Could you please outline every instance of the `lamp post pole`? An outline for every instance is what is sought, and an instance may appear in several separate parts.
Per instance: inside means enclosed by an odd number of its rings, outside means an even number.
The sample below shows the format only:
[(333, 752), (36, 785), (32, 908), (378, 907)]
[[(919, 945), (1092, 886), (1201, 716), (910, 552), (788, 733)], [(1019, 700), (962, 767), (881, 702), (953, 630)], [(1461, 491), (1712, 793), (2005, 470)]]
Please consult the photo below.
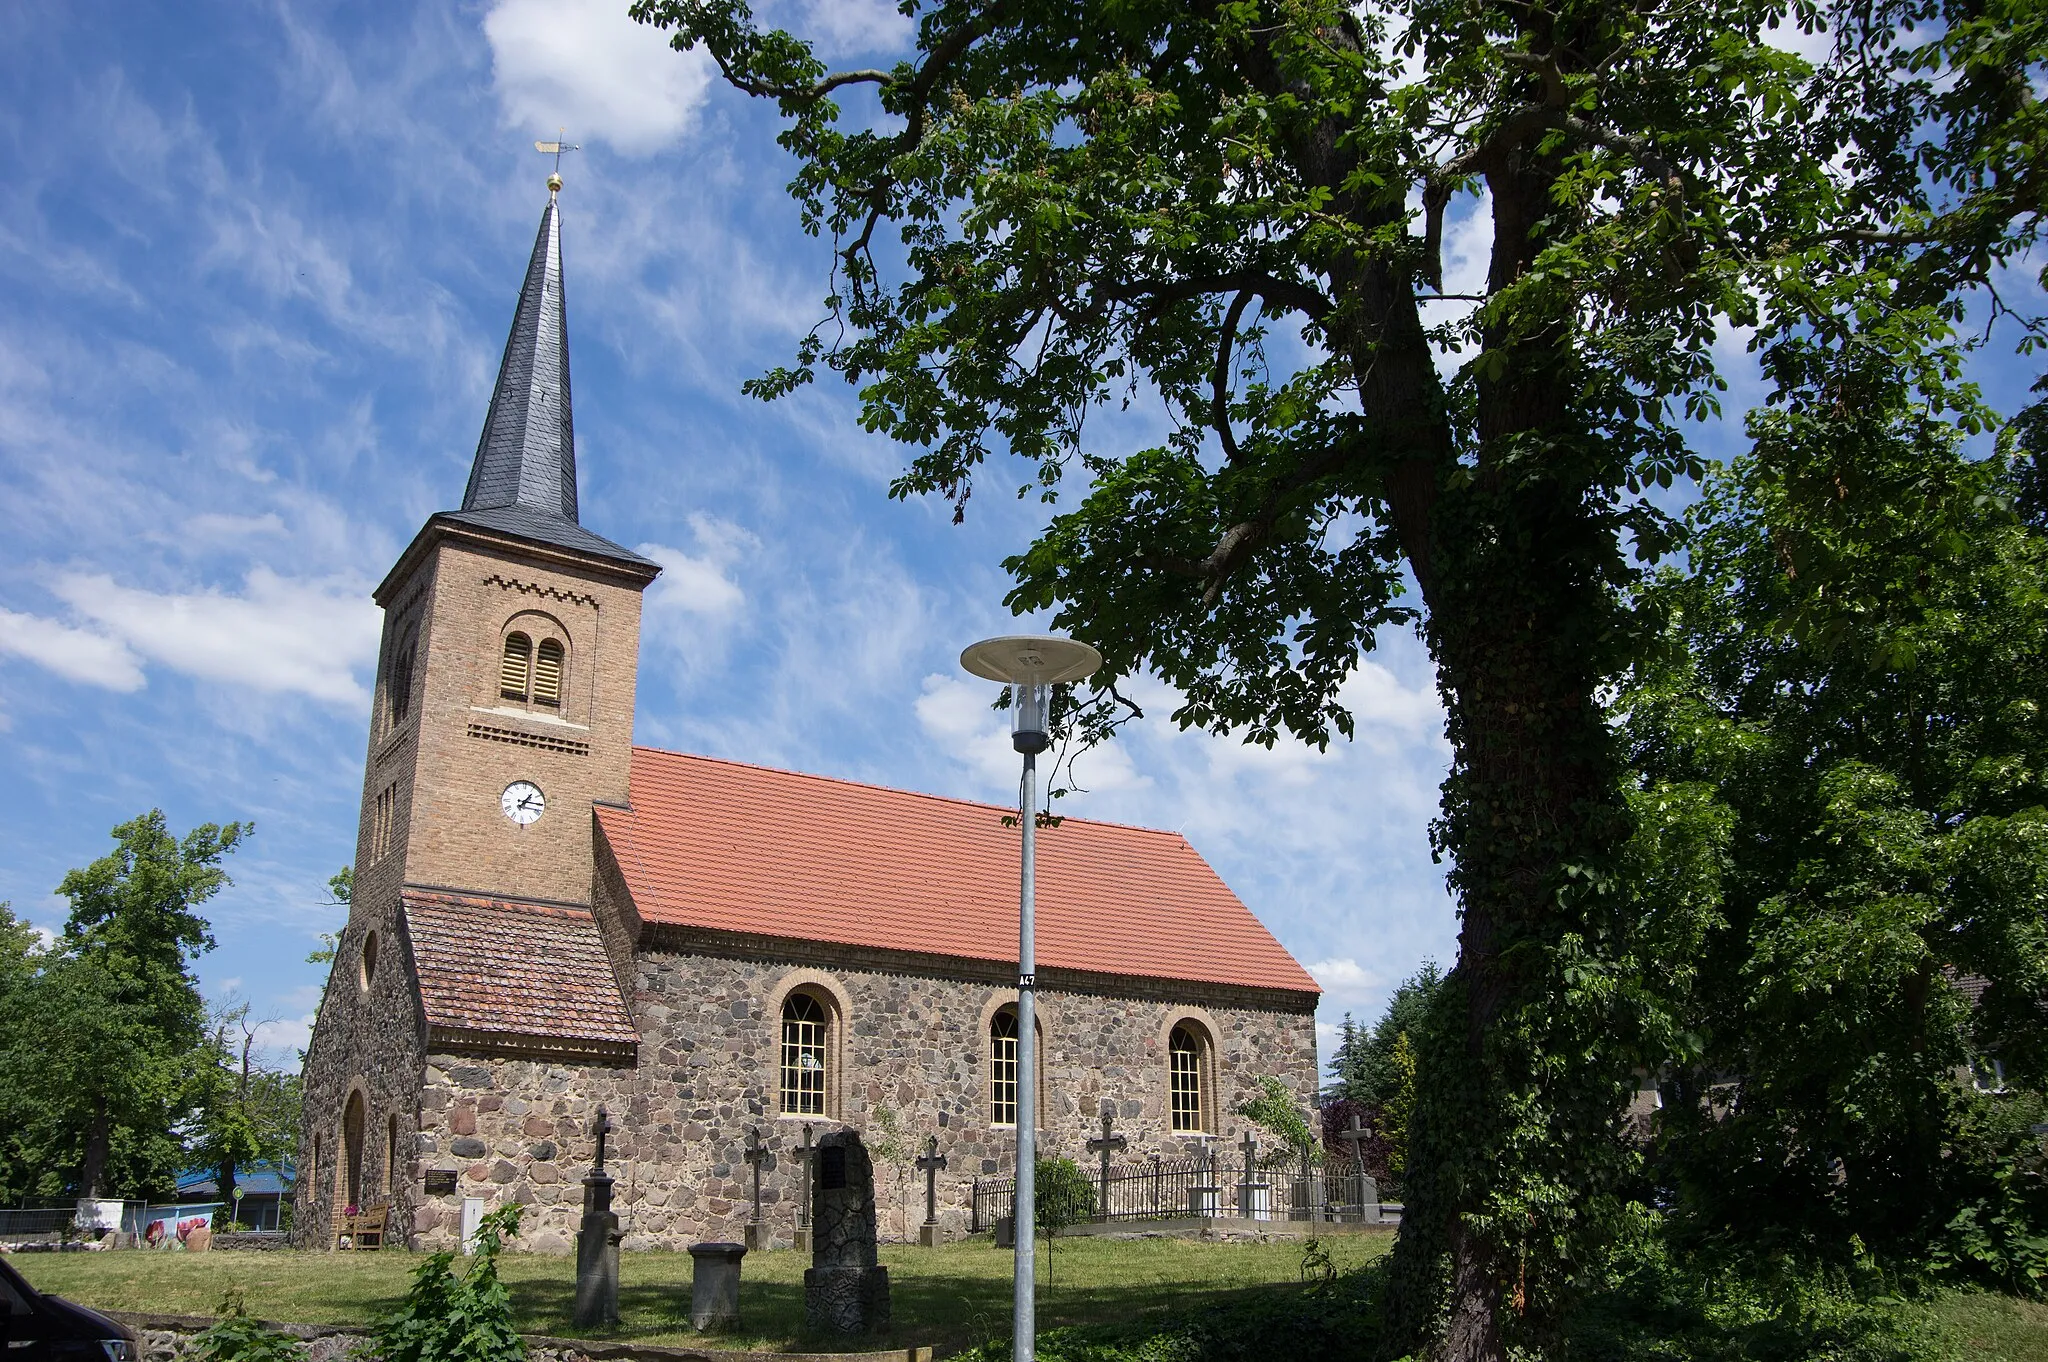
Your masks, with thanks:
[(1013, 1307), (1013, 1362), (1035, 1362), (1035, 1193), (1036, 1047), (1035, 1016), (1035, 870), (1037, 801), (1036, 755), (1050, 747), (1052, 687), (1085, 679), (1101, 665), (1101, 655), (1093, 648), (1069, 639), (1040, 636), (1013, 636), (982, 641), (964, 651), (960, 662), (969, 673), (1010, 686), (1013, 748), (1024, 757), (1019, 794), (1020, 828), (1020, 920), (1017, 1017), (1017, 1162), (1013, 1203), (1014, 1246)]
[(1018, 994), (1017, 1166), (1014, 1201), (1015, 1253), (1013, 1296), (1014, 1362), (1033, 1362), (1035, 1351), (1035, 899), (1036, 752), (1024, 751), (1020, 796), (1021, 857), (1020, 878), (1020, 935)]

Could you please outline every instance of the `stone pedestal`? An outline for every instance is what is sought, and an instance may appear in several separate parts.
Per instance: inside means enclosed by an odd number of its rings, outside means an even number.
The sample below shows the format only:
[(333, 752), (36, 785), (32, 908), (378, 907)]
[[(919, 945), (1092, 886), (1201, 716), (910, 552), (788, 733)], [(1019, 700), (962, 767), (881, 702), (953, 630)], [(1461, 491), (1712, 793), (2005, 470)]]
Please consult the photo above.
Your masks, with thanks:
[(742, 1260), (749, 1249), (740, 1244), (718, 1242), (694, 1245), (688, 1249), (693, 1259), (692, 1303), (690, 1317), (692, 1327), (701, 1332), (715, 1332), (736, 1327), (739, 1319), (739, 1288)]
[(1263, 1181), (1248, 1181), (1239, 1184), (1240, 1215), (1245, 1218), (1258, 1221), (1272, 1220), (1272, 1188), (1270, 1183)]
[(1384, 1215), (1381, 1207), (1380, 1194), (1376, 1179), (1368, 1175), (1360, 1175), (1361, 1188), (1362, 1218), (1365, 1223), (1383, 1223)]
[(805, 1298), (806, 1324), (809, 1329), (855, 1334), (886, 1330), (890, 1323), (890, 1297), (887, 1267), (876, 1266), (865, 1268), (812, 1268), (805, 1271)]
[(1220, 1188), (1214, 1185), (1191, 1185), (1188, 1190), (1188, 1214), (1195, 1217), (1214, 1218), (1220, 1214)]
[(856, 1335), (887, 1329), (891, 1318), (887, 1269), (877, 1264), (876, 1219), (871, 1161), (856, 1131), (835, 1131), (823, 1137), (810, 1161), (813, 1265), (805, 1274), (805, 1309), (808, 1328)]
[(1015, 1249), (1015, 1216), (1004, 1216), (996, 1219), (994, 1223), (994, 1244), (997, 1249)]
[(921, 1226), (919, 1241), (922, 1246), (928, 1248), (936, 1247), (941, 1241), (940, 1227), (936, 1224), (927, 1223)]
[(612, 1177), (596, 1170), (584, 1179), (585, 1207), (577, 1240), (577, 1274), (574, 1321), (579, 1328), (614, 1327), (618, 1322), (618, 1218), (611, 1210)]
[(793, 1247), (797, 1252), (806, 1253), (812, 1251), (812, 1234), (809, 1226), (800, 1226), (795, 1229), (793, 1239)]
[(748, 1222), (744, 1228), (744, 1245), (747, 1250), (764, 1250), (769, 1247), (769, 1230), (764, 1222)]

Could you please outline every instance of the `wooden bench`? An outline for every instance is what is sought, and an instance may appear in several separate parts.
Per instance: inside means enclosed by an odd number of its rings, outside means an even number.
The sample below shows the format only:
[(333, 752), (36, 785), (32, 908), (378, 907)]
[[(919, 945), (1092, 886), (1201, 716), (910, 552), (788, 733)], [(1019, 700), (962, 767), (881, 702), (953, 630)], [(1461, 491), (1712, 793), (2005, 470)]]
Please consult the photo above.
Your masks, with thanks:
[(352, 1215), (344, 1213), (337, 1218), (335, 1248), (360, 1250), (382, 1247), (390, 1209), (388, 1203)]

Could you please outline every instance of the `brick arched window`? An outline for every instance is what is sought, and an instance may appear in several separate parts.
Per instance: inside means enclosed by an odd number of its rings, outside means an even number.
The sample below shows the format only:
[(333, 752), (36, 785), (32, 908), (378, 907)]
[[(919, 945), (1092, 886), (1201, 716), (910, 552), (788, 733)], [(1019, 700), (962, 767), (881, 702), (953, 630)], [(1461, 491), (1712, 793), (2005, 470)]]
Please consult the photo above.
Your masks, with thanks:
[(500, 693), (503, 698), (523, 702), (528, 698), (532, 678), (533, 644), (527, 633), (515, 631), (507, 635), (503, 645), (500, 673)]
[(830, 1076), (829, 1071), (831, 1012), (828, 1002), (806, 988), (791, 993), (782, 1005), (779, 1075), (780, 1111), (788, 1115), (826, 1115)]
[(1007, 1008), (996, 1013), (990, 1020), (990, 1048), (991, 1070), (990, 1122), (997, 1125), (1015, 1125), (1017, 1119), (1019, 1058), (1019, 1027), (1015, 1011)]
[(1208, 1090), (1208, 1039), (1200, 1028), (1192, 1022), (1183, 1022), (1172, 1027), (1169, 1042), (1171, 1129), (1176, 1132), (1206, 1132), (1212, 1098)]

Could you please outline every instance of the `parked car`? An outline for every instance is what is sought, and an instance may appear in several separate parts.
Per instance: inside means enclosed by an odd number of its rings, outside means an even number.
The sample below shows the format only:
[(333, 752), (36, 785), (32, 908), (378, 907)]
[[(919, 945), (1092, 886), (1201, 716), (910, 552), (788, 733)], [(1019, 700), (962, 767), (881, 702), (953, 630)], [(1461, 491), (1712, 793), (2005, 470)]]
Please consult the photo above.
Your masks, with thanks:
[(93, 1310), (36, 1290), (4, 1259), (0, 1257), (0, 1355), (8, 1362), (137, 1362), (141, 1354), (134, 1330)]

